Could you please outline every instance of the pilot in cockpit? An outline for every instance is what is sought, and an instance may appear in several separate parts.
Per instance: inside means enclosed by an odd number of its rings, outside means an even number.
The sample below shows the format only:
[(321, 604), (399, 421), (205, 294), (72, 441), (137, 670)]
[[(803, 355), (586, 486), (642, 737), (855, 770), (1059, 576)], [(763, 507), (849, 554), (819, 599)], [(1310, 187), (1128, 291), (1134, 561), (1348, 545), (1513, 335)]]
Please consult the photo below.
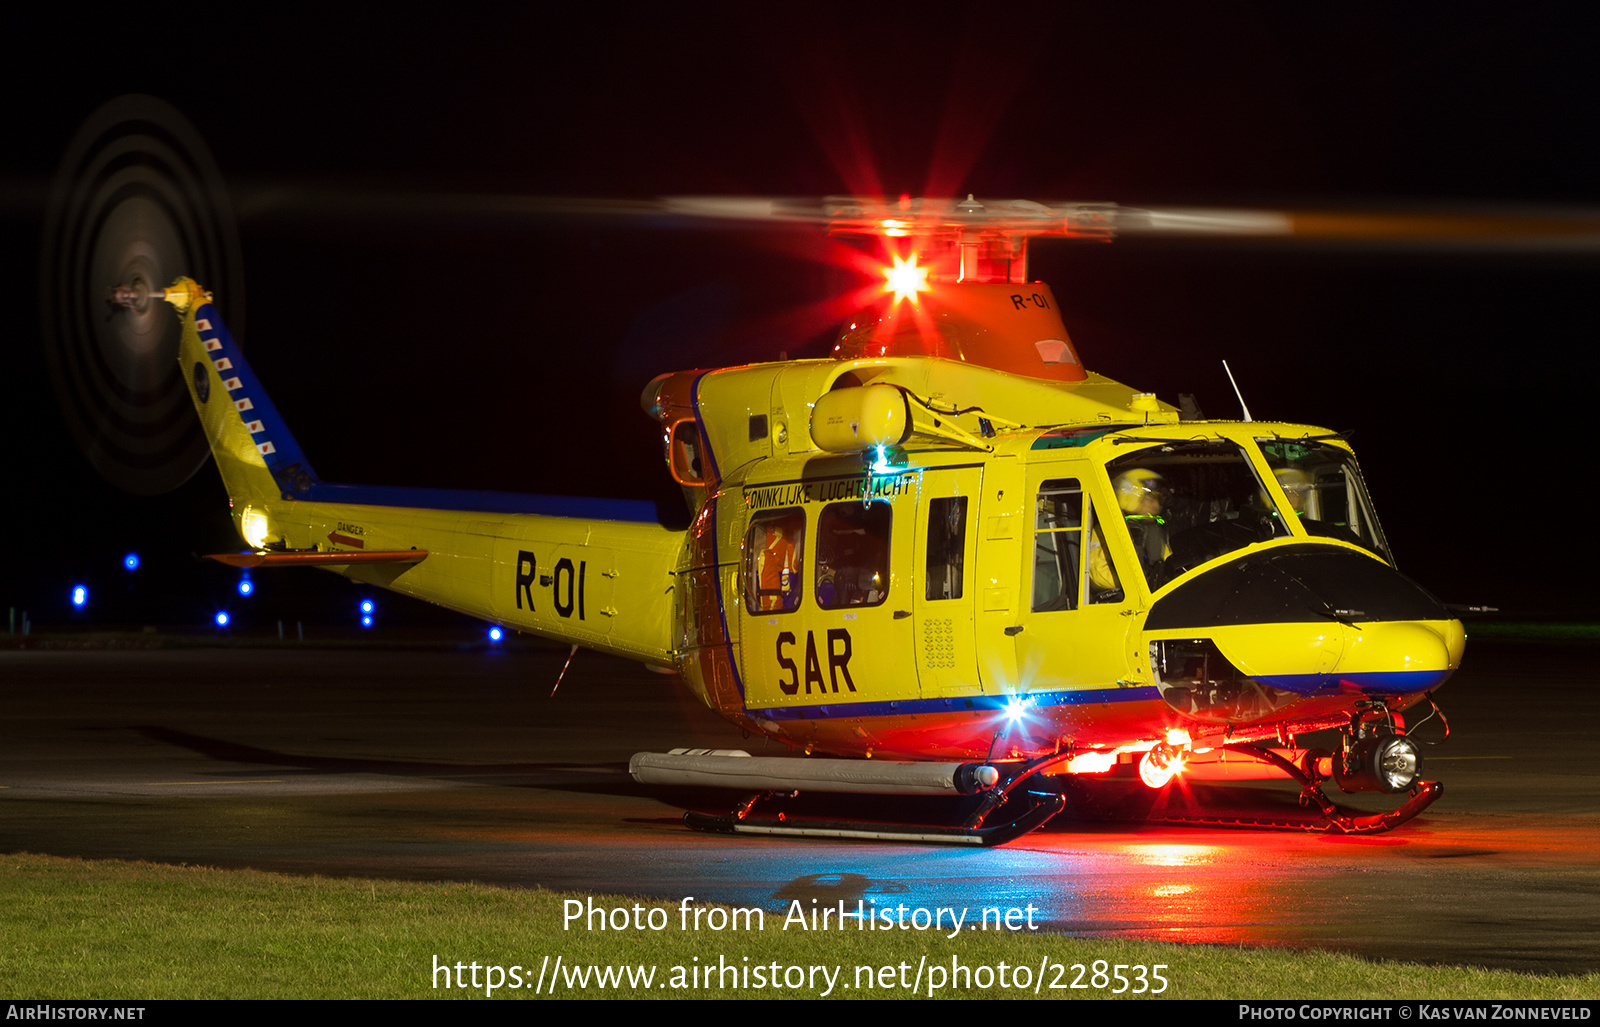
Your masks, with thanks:
[(1292, 510), (1299, 516), (1305, 516), (1307, 512), (1307, 500), (1311, 490), (1311, 483), (1307, 473), (1297, 468), (1288, 467), (1277, 469), (1274, 473), (1288, 500)]
[[(1165, 521), (1162, 516), (1167, 490), (1166, 480), (1158, 473), (1144, 468), (1134, 468), (1117, 475), (1112, 484), (1141, 565), (1149, 582), (1159, 582), (1162, 564), (1172, 553), (1168, 540)], [(1098, 537), (1098, 530), (1090, 540), (1090, 574), (1092, 583), (1099, 589), (1117, 588), (1117, 579)]]

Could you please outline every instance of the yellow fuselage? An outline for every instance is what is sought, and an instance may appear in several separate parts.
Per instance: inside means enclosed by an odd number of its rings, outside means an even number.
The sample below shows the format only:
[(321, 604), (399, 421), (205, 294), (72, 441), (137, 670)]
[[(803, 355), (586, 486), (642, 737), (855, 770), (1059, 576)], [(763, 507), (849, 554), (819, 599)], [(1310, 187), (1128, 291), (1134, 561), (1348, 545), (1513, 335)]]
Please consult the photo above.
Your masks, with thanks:
[[(181, 359), (246, 543), (263, 553), (428, 553), (421, 560), (331, 565), (342, 574), (512, 628), (680, 671), (693, 692), (732, 722), (809, 751), (912, 759), (1019, 758), (1072, 749), (1105, 752), (1146, 748), (1179, 726), (1199, 743), (1269, 737), (1346, 723), (1357, 706), (1402, 709), (1459, 665), (1462, 625), (1394, 572), (1346, 445), (1321, 430), (1283, 423), (1179, 422), (1175, 410), (1098, 375), (1068, 383), (1043, 381), (934, 357), (796, 361), (667, 376), (648, 395), (673, 470), (696, 513), (688, 532), (597, 509), (451, 501), (311, 483), (284, 455), (299, 452), (269, 406), (208, 304), (188, 308)], [(850, 420), (856, 398), (886, 385), (906, 398), (901, 439), (840, 453), (865, 428)], [(1169, 521), (1129, 504), (1123, 483), (1136, 470), (1170, 484)], [(832, 435), (826, 452), (813, 437), (812, 407), (831, 392)], [(1316, 480), (1312, 504), (1282, 487), (1290, 470)], [(860, 403), (861, 418), (877, 417), (882, 404)]]

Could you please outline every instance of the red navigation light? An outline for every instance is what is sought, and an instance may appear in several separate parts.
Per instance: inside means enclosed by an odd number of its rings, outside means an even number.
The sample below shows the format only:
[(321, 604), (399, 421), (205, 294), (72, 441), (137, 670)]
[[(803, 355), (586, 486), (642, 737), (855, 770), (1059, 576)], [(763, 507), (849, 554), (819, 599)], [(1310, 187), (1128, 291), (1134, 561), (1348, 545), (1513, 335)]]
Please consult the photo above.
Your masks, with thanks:
[(894, 303), (898, 304), (901, 300), (910, 299), (913, 305), (917, 305), (919, 301), (918, 295), (931, 289), (928, 283), (929, 267), (917, 265), (917, 256), (914, 252), (908, 260), (902, 260), (898, 255), (894, 256), (894, 267), (879, 269), (887, 280), (881, 291), (894, 293)]

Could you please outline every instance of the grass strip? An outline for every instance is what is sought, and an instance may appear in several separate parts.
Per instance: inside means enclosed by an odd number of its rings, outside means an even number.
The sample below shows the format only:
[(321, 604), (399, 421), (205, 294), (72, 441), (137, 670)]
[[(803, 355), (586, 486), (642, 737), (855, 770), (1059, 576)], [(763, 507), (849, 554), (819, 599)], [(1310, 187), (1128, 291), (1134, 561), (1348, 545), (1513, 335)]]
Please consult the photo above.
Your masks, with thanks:
[[(701, 930), (684, 931), (681, 904), (462, 884), (291, 877), (266, 873), (13, 854), (0, 857), (0, 975), (10, 995), (47, 999), (539, 998), (707, 998), (820, 997), (833, 971), (832, 998), (985, 997), (1110, 998), (1120, 986), (1111, 968), (1123, 963), (1127, 998), (1148, 998), (1157, 987), (1153, 967), (1163, 963), (1164, 997), (1191, 999), (1586, 999), (1600, 994), (1600, 975), (1553, 977), (1494, 970), (1370, 962), (1343, 955), (967, 930), (952, 940), (932, 931), (887, 931), (783, 929), (784, 915), (766, 914), (764, 930), (710, 930), (710, 907), (703, 908)], [(626, 910), (627, 930), (563, 929), (567, 900)], [(594, 967), (616, 968), (604, 985)], [(566, 975), (550, 971), (558, 957)]]

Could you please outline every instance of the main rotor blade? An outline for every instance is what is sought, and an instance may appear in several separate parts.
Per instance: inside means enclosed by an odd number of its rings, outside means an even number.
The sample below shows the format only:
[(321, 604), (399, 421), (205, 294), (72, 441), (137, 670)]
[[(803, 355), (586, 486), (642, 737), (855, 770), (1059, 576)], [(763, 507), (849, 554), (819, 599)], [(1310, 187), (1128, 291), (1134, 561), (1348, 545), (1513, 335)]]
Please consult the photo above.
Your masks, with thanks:
[(370, 190), (332, 186), (252, 186), (246, 184), (237, 188), (239, 218), (257, 222), (274, 218), (351, 219), (390, 222), (426, 221), (477, 227), (490, 220), (511, 228), (525, 228), (531, 223), (572, 221), (630, 223), (643, 227), (682, 227), (696, 222), (708, 224), (719, 223), (826, 225), (830, 218), (820, 200), (755, 197), (669, 197), (646, 199), (538, 196), (534, 195)]
[(684, 196), (643, 199), (374, 190), (325, 186), (244, 186), (236, 190), (240, 218), (246, 221), (347, 219), (396, 223), (427, 222), (439, 227), (526, 229), (543, 223), (584, 223), (644, 228), (820, 228), (859, 233), (895, 226), (905, 234), (963, 228), (1099, 239), (1129, 237), (1332, 245), (1341, 248), (1577, 252), (1600, 248), (1600, 208), (1469, 205), (1411, 210), (1405, 207), (1272, 209), (1126, 206), (1103, 202), (846, 197), (806, 198), (731, 196)]
[(1359, 248), (1463, 249), (1544, 252), (1584, 251), (1600, 248), (1600, 211), (1593, 208), (1480, 206), (1423, 210), (1390, 209), (1305, 209), (1280, 211), (1212, 208), (1116, 208), (1115, 229), (1118, 236), (1151, 236), (1173, 238), (1223, 237), (1232, 239), (1329, 244)]

